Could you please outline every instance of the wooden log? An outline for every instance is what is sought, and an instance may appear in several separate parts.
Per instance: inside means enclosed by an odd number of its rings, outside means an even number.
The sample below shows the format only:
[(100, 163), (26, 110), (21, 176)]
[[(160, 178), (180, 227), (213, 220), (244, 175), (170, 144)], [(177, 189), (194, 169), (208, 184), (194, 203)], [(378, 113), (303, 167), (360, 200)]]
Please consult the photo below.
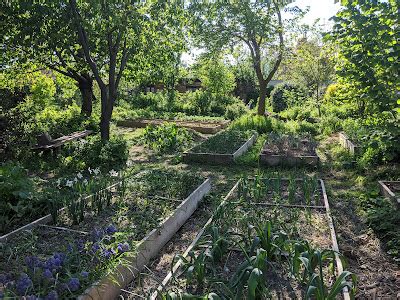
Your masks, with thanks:
[(389, 185), (394, 185), (399, 186), (399, 190), (400, 188), (400, 181), (378, 181), (380, 187), (380, 191), (383, 196), (392, 200), (395, 204), (397, 208), (400, 208), (400, 196), (397, 196), (394, 191), (390, 189)]

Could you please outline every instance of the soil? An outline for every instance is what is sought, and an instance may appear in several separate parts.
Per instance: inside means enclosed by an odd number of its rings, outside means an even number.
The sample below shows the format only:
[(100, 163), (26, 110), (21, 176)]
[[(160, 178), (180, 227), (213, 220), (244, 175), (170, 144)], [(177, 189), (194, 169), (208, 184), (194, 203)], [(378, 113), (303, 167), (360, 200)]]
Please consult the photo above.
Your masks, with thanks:
[(272, 142), (268, 142), (268, 139), (264, 147), (263, 151), (262, 149), (262, 154), (269, 155), (281, 155), (294, 157), (305, 156), (316, 156), (315, 148), (315, 144), (308, 140), (304, 139), (297, 141), (296, 146), (292, 145), (288, 139), (283, 138), (283, 139), (277, 142), (276, 141)]
[(400, 196), (400, 182), (396, 182), (390, 181), (392, 182), (384, 182), (387, 187), (388, 185), (388, 187), (396, 196)]

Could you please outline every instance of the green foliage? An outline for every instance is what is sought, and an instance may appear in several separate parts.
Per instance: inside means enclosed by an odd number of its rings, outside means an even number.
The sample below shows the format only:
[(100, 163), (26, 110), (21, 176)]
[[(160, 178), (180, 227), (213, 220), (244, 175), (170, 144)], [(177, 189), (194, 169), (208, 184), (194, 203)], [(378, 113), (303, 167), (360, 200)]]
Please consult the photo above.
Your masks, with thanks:
[(306, 96), (305, 92), (300, 86), (293, 84), (287, 83), (278, 84), (274, 89), (271, 94), (271, 104), (274, 112), (280, 112), (286, 109), (291, 106), (304, 103)]
[(18, 163), (8, 162), (0, 166), (0, 192), (1, 196), (0, 207), (0, 232), (5, 233), (8, 228), (15, 222), (27, 217), (30, 215), (36, 216), (39, 211), (44, 211), (44, 204), (43, 199), (40, 199), (37, 194), (33, 194), (38, 187), (36, 183), (28, 176), (27, 171)]
[(253, 131), (242, 131), (235, 129), (229, 129), (219, 133), (211, 137), (199, 145), (195, 147), (191, 150), (192, 152), (203, 153), (212, 153), (229, 154), (233, 154), (241, 146), (253, 135)]
[(185, 147), (192, 141), (193, 137), (186, 128), (179, 127), (174, 123), (166, 123), (161, 125), (148, 125), (145, 129), (142, 136), (142, 140), (145, 145), (158, 153), (169, 153), (181, 150)]
[(361, 92), (363, 104), (362, 110), (369, 114), (384, 111), (392, 111), (397, 105), (398, 96), (397, 92), (400, 88), (400, 82), (398, 78), (400, 48), (397, 38), (396, 29), (398, 22), (398, 2), (394, 0), (387, 1), (346, 1), (344, 7), (334, 18), (335, 23), (333, 33), (328, 37), (338, 45), (339, 54), (338, 73), (343, 80)]
[(246, 114), (236, 120), (231, 124), (231, 128), (244, 131), (247, 130), (254, 130), (258, 132), (260, 134), (271, 132), (272, 128), (272, 122), (270, 118), (265, 116), (261, 116), (252, 114)]
[(90, 168), (94, 169), (99, 168), (106, 171), (111, 170), (118, 170), (125, 167), (128, 157), (128, 146), (126, 141), (121, 137), (113, 137), (108, 141), (102, 141), (99, 136), (90, 136), (85, 140), (83, 139), (66, 145), (63, 149), (63, 165), (62, 167), (69, 170), (75, 170), (77, 171)]
[(240, 117), (245, 114), (248, 110), (248, 109), (244, 103), (240, 101), (229, 105), (226, 108), (225, 114), (224, 116), (225, 118), (230, 120), (234, 120)]
[(202, 85), (208, 93), (223, 96), (229, 95), (234, 90), (236, 83), (234, 74), (229, 70), (224, 62), (218, 57), (207, 57), (204, 59), (202, 59), (198, 62), (199, 66), (197, 72), (196, 72), (201, 81)]

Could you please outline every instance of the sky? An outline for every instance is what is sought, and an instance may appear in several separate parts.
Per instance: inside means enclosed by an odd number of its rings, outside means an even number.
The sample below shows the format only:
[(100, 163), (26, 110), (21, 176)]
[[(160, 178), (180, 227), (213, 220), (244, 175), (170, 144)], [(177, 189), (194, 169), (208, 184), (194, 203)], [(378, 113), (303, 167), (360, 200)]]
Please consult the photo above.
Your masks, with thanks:
[[(339, 3), (334, 4), (335, 0), (297, 0), (290, 6), (297, 6), (302, 9), (309, 7), (309, 12), (305, 16), (302, 21), (302, 23), (312, 25), (316, 19), (320, 19), (319, 23), (325, 27), (329, 28), (332, 26), (332, 22), (328, 19), (336, 14), (340, 7)], [(192, 49), (191, 53), (183, 53), (181, 59), (184, 64), (191, 65), (195, 60), (196, 56), (203, 51), (200, 49)]]

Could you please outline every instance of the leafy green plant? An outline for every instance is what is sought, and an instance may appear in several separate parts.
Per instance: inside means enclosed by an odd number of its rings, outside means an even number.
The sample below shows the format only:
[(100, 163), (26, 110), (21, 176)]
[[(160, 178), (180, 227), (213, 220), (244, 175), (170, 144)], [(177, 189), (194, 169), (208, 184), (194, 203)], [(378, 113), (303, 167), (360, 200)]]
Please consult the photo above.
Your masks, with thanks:
[(272, 131), (272, 123), (270, 118), (269, 117), (250, 114), (246, 114), (236, 120), (231, 124), (231, 128), (239, 130), (254, 130), (258, 132), (259, 134), (268, 133)]
[(235, 129), (229, 129), (219, 133), (211, 137), (196, 147), (192, 148), (191, 152), (202, 153), (213, 153), (228, 154), (232, 154), (242, 146), (254, 133), (250, 131), (242, 131)]
[(185, 147), (189, 145), (193, 138), (187, 129), (179, 127), (173, 123), (167, 123), (158, 126), (148, 125), (145, 129), (142, 136), (142, 140), (144, 144), (158, 153), (167, 153), (181, 150)]
[(286, 109), (290, 106), (300, 103), (304, 102), (306, 97), (305, 91), (299, 86), (294, 84), (284, 83), (276, 86), (272, 92), (270, 97), (271, 99), (271, 104), (273, 111), (278, 113)]

